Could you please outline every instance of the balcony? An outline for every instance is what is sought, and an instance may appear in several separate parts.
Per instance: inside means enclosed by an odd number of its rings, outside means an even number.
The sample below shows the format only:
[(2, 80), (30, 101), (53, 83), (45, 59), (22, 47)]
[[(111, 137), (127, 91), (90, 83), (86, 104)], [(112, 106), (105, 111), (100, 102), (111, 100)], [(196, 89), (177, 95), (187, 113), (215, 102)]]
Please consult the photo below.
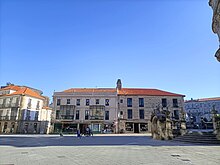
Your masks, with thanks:
[(11, 121), (17, 120), (17, 118), (16, 120), (17, 116), (0, 116), (0, 120), (4, 120)]
[(59, 119), (64, 120), (74, 120), (74, 115), (61, 115), (61, 118)]
[(104, 120), (104, 116), (90, 116), (90, 118), (88, 119), (93, 120)]

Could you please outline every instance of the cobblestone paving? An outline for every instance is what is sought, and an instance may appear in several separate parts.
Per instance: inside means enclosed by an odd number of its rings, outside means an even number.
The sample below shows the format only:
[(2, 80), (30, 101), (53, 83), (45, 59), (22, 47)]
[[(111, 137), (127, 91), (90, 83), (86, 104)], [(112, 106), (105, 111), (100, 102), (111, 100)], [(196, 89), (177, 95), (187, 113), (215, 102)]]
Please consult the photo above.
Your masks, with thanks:
[(37, 135), (33, 136), (27, 135), (20, 136), (16, 135), (17, 136), (0, 136), (0, 165), (48, 165), (69, 165), (67, 164), (76, 165), (146, 165), (158, 165), (162, 164), (167, 165), (184, 165), (188, 164), (203, 165), (220, 165), (220, 146), (205, 146), (163, 141), (152, 140), (149, 136), (144, 135), (140, 136), (103, 136), (85, 137), (78, 139), (72, 136), (58, 137), (60, 136), (45, 136)]

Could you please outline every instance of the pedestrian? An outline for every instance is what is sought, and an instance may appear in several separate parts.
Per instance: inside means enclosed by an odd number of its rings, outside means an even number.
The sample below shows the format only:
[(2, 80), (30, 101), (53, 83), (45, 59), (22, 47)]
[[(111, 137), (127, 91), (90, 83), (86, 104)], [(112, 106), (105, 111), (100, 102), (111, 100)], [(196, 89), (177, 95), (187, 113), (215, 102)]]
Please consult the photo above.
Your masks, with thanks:
[(81, 138), (80, 130), (78, 128), (77, 133), (77, 137), (80, 138)]
[(62, 131), (61, 133), (60, 131), (60, 137), (64, 136), (63, 135)]
[(90, 130), (88, 126), (86, 129), (86, 136), (89, 136), (89, 132)]

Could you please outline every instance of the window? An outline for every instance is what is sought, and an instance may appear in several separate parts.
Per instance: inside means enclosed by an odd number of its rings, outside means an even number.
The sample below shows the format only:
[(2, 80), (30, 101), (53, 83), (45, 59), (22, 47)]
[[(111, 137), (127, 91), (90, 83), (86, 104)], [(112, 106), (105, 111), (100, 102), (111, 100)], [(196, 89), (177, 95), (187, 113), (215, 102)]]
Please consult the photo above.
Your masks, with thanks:
[(105, 105), (108, 106), (109, 106), (109, 99), (105, 99)]
[(88, 99), (86, 99), (86, 106), (89, 106), (90, 104), (90, 100)]
[(17, 99), (19, 99), (17, 97), (13, 97), (12, 99), (12, 103), (15, 104), (17, 103)]
[(29, 99), (28, 102), (27, 108), (31, 108), (31, 103), (32, 99)]
[(37, 123), (34, 123), (34, 133), (37, 133)]
[(99, 104), (99, 99), (96, 99), (96, 104)]
[(127, 112), (127, 117), (128, 119), (132, 119), (132, 109), (128, 109)]
[(61, 118), (59, 117), (60, 115), (60, 111), (58, 109), (56, 112), (56, 119), (57, 119)]
[(120, 103), (123, 103), (123, 99), (120, 99)]
[(162, 101), (162, 107), (167, 107), (167, 99), (163, 98)]
[(89, 110), (85, 110), (85, 120), (89, 120)]
[(120, 111), (120, 115), (123, 115), (123, 111)]
[(38, 110), (40, 107), (40, 101), (37, 101), (36, 109)]
[(80, 106), (80, 99), (77, 99), (76, 105), (79, 106)]
[(70, 104), (70, 99), (67, 99), (67, 104)]
[(127, 98), (127, 107), (132, 107), (132, 98)]
[(6, 98), (6, 106), (7, 108), (10, 104), (11, 98)]
[(57, 99), (57, 106), (59, 106), (61, 101), (61, 99)]
[(109, 120), (109, 111), (105, 111), (105, 120)]
[(178, 107), (178, 103), (177, 99), (173, 99), (173, 107)]
[(37, 110), (35, 113), (35, 120), (37, 121), (38, 120), (39, 112)]
[(139, 111), (139, 115), (140, 119), (144, 119), (144, 109), (140, 109)]
[(139, 107), (144, 107), (144, 98), (139, 98)]
[(79, 110), (77, 110), (76, 113), (76, 120), (79, 120)]
[(27, 110), (26, 113), (26, 119), (24, 120), (30, 120), (30, 116), (31, 118), (30, 114), (30, 110)]
[(179, 110), (174, 110), (174, 118), (178, 120), (179, 118)]
[(66, 109), (66, 116), (70, 116), (70, 109)]

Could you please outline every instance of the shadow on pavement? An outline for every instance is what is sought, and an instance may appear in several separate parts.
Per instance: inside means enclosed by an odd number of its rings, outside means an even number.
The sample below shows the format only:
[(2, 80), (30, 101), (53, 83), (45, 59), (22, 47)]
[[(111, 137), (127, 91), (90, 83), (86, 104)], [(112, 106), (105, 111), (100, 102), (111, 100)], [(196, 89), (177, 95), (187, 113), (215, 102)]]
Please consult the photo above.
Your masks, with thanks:
[[(3, 146), (24, 147), (37, 147), (58, 146), (128, 146), (132, 145), (139, 146), (150, 146), (154, 147), (163, 146), (198, 146), (200, 145), (196, 144), (185, 143), (170, 141), (165, 141), (155, 140), (153, 139), (149, 136), (102, 136), (86, 137), (78, 138), (75, 136), (62, 136), (64, 137), (56, 136), (40, 136), (36, 135), (30, 136), (17, 136), (19, 135), (14, 136), (10, 136), (4, 135), (6, 136), (0, 136), (0, 147)], [(202, 145), (199, 146), (209, 146), (211, 145), (206, 145), (202, 144)]]

